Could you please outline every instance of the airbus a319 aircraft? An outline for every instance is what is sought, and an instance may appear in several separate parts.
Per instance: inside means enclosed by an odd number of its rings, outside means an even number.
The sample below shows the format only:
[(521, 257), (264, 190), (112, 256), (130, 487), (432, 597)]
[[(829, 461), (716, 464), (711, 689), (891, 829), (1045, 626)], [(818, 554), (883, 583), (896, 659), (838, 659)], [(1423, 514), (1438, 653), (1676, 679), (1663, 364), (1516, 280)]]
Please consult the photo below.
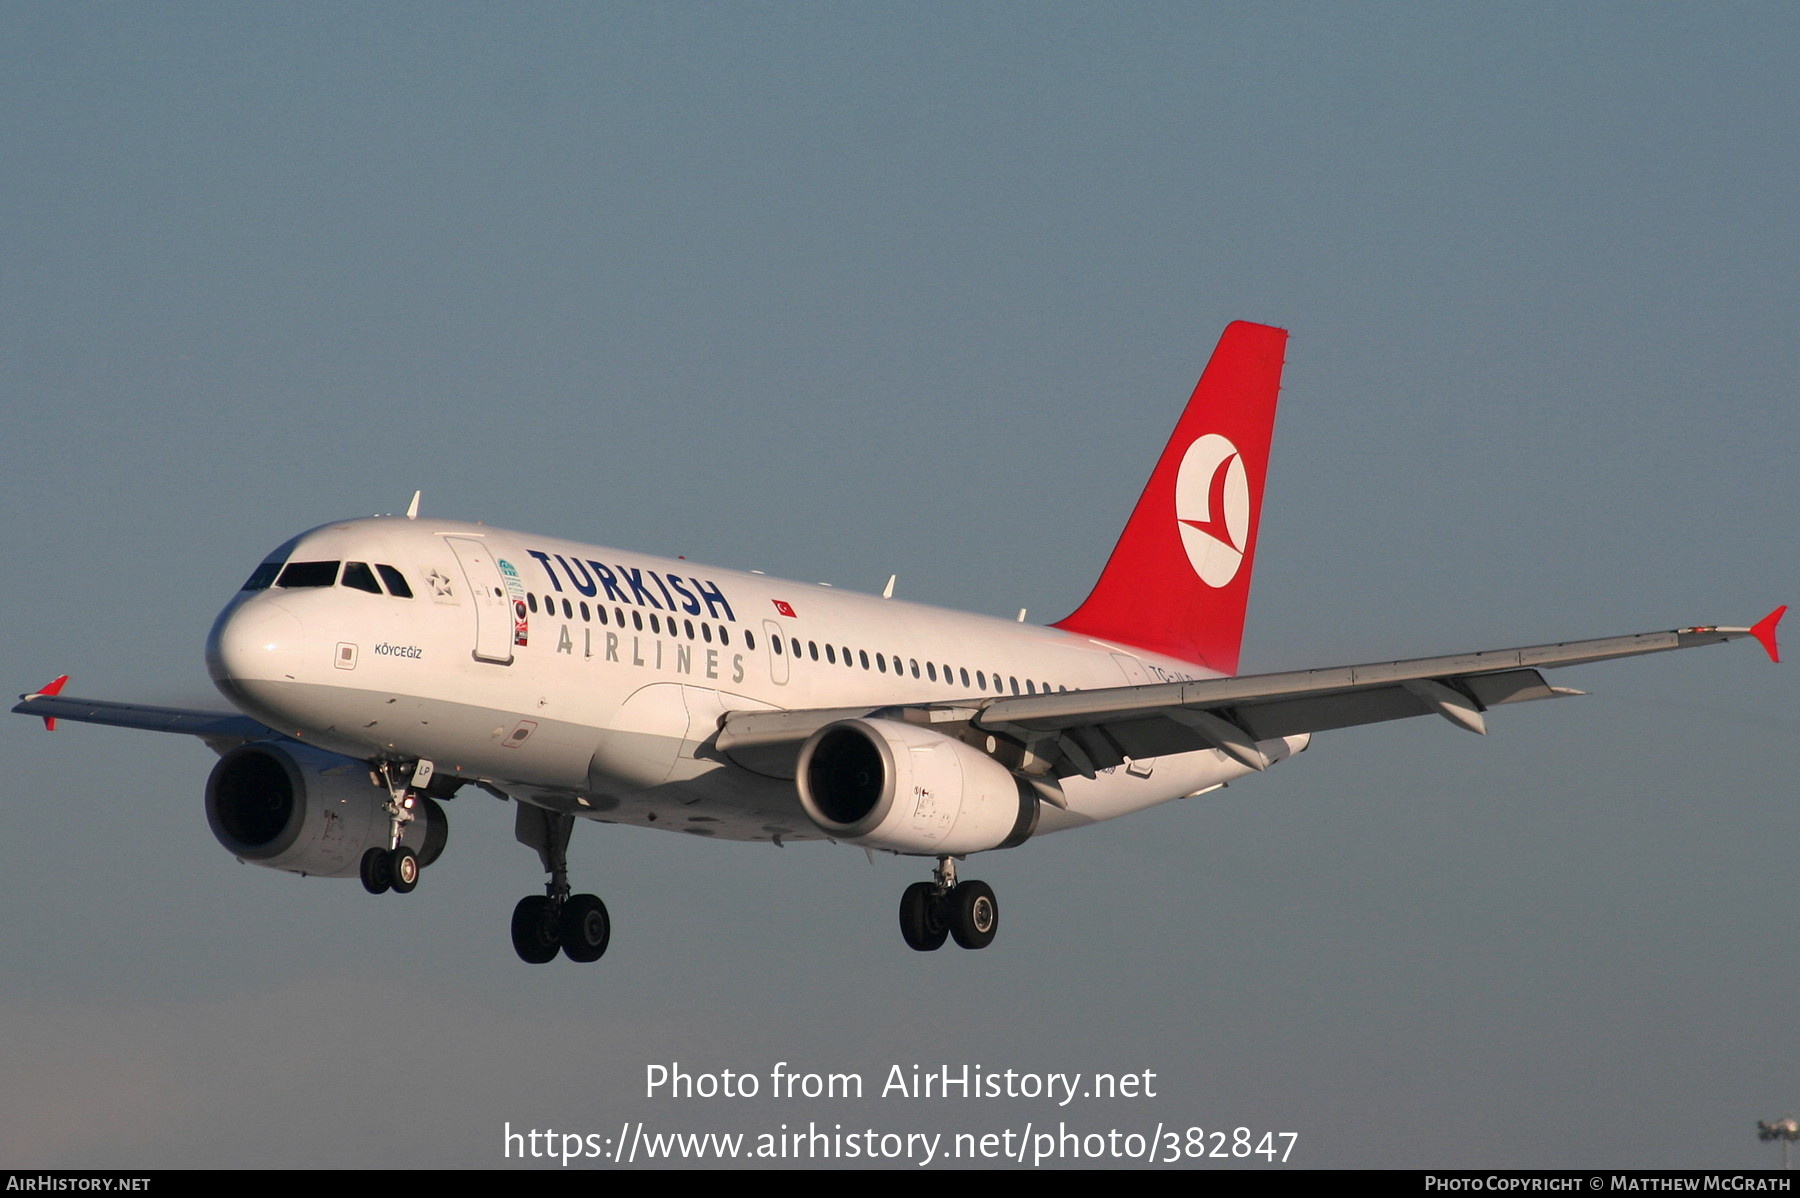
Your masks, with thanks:
[(572, 893), (565, 851), (578, 818), (746, 842), (828, 840), (935, 861), (931, 876), (906, 888), (899, 903), (902, 937), (915, 950), (987, 947), (999, 926), (994, 890), (957, 874), (959, 860), (1212, 790), (1301, 753), (1315, 732), (1427, 714), (1479, 733), (1491, 707), (1580, 693), (1546, 683), (1542, 669), (1755, 637), (1774, 660), (1781, 607), (1749, 628), (1703, 627), (1414, 660), (1239, 677), (1236, 672), (1287, 333), (1242, 321), (1227, 327), (1092, 593), (1072, 615), (1045, 628), (473, 524), (407, 514), (326, 524), (286, 541), (261, 562), (214, 622), (205, 650), (210, 677), (241, 714), (75, 699), (61, 694), (67, 675), (21, 699), (16, 713), (197, 735), (222, 755), (205, 785), (205, 811), (218, 842), (243, 861), (304, 875), (359, 877), (370, 893), (411, 892), (447, 842), (443, 802), (469, 786), (514, 803), (516, 838), (537, 851), (549, 881), (513, 911), (512, 945), (526, 962), (598, 960), (610, 942), (610, 917), (598, 896)]

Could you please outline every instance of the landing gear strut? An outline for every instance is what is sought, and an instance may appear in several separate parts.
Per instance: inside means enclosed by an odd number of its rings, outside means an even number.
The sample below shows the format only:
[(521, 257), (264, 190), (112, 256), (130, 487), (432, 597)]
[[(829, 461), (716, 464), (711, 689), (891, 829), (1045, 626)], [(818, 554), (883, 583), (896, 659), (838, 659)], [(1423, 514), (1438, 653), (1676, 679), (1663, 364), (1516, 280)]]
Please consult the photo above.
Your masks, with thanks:
[(554, 959), (560, 951), (576, 962), (594, 962), (604, 954), (610, 942), (610, 919), (603, 901), (591, 894), (572, 894), (568, 879), (566, 850), (575, 818), (519, 802), (515, 822), (515, 838), (537, 851), (549, 877), (544, 894), (524, 897), (515, 907), (511, 923), (511, 935), (516, 954), (528, 964), (544, 964)]
[(899, 917), (903, 940), (916, 951), (933, 951), (941, 947), (947, 938), (954, 937), (958, 945), (966, 949), (986, 948), (993, 941), (998, 929), (998, 906), (993, 890), (986, 883), (974, 880), (957, 883), (954, 858), (939, 857), (932, 881), (914, 883), (905, 890), (901, 899)]
[(365, 889), (372, 894), (382, 894), (390, 889), (397, 893), (411, 893), (418, 884), (422, 866), (412, 848), (399, 844), (406, 828), (414, 819), (413, 809), (424, 794), (434, 772), (433, 762), (422, 759), (409, 766), (402, 763), (382, 762), (376, 767), (390, 794), (384, 806), (389, 818), (388, 847), (374, 846), (365, 851), (360, 863), (360, 876)]

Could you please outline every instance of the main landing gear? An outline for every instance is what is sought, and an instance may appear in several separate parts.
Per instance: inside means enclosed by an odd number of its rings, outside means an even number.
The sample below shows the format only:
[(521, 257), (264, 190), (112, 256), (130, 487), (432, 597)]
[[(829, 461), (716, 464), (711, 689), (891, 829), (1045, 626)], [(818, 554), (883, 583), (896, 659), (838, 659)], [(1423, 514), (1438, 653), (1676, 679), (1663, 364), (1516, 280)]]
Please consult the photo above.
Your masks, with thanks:
[(389, 816), (389, 844), (386, 849), (376, 845), (365, 851), (360, 863), (360, 876), (365, 889), (372, 894), (381, 894), (391, 889), (396, 893), (409, 893), (416, 888), (423, 867), (413, 849), (399, 843), (406, 826), (414, 820), (413, 810), (429, 784), (435, 768), (430, 760), (420, 760), (409, 768), (400, 763), (382, 762), (376, 766), (390, 795), (384, 806)]
[(575, 818), (518, 802), (514, 834), (519, 841), (537, 850), (549, 876), (544, 895), (525, 896), (515, 907), (511, 922), (512, 943), (519, 958), (530, 964), (546, 964), (560, 953), (577, 962), (596, 962), (605, 952), (610, 942), (610, 920), (604, 902), (592, 894), (572, 894), (568, 879), (566, 851)]
[(958, 945), (966, 949), (981, 949), (992, 943), (998, 928), (997, 900), (991, 887), (978, 880), (957, 883), (954, 860), (947, 856), (939, 858), (932, 881), (914, 883), (904, 891), (900, 904), (899, 919), (903, 937), (908, 946), (918, 951), (932, 951), (941, 947), (947, 938), (954, 937)]

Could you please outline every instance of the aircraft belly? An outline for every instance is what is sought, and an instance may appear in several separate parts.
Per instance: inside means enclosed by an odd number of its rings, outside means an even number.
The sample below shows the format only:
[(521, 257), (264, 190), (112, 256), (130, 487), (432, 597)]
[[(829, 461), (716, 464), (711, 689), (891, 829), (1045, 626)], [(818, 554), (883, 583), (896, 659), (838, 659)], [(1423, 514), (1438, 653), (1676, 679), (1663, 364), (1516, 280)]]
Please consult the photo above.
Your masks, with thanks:
[(359, 758), (378, 756), (431, 758), (441, 774), (488, 778), (549, 787), (579, 788), (585, 784), (596, 731), (585, 725), (440, 699), (312, 683), (234, 680), (229, 694), (247, 711), (282, 733), (335, 752)]
[(655, 787), (623, 793), (595, 793), (588, 801), (569, 808), (572, 812), (600, 822), (632, 825), (725, 840), (780, 842), (826, 839), (803, 813), (792, 783), (758, 777), (732, 767), (684, 758), (676, 773), (693, 772)]

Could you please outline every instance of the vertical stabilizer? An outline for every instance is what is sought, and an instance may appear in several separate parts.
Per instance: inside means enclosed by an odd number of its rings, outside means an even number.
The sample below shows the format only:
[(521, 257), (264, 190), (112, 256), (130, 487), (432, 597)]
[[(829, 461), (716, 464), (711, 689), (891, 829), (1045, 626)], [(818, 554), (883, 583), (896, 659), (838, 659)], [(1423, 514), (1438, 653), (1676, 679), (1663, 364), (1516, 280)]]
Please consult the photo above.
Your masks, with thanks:
[(1286, 330), (1236, 321), (1226, 328), (1091, 595), (1058, 628), (1202, 664), (1224, 674), (1236, 674), (1252, 573), (1273, 424), (1287, 335)]

